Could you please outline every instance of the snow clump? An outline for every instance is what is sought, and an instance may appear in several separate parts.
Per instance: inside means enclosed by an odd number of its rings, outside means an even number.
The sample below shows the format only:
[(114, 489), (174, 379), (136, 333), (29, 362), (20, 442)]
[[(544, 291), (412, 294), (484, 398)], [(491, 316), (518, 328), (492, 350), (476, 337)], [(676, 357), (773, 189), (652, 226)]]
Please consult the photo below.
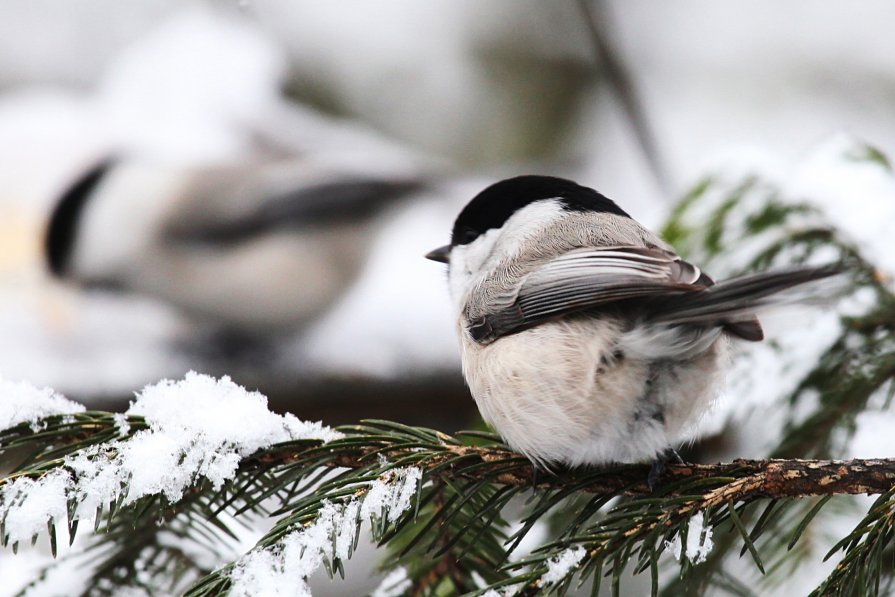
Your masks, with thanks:
[[(126, 438), (86, 448), (66, 457), (64, 466), (38, 479), (20, 477), (0, 487), (0, 518), (12, 543), (27, 540), (47, 528), (47, 524), (97, 515), (97, 510), (119, 501), (126, 506), (148, 495), (162, 494), (171, 503), (180, 501), (186, 489), (204, 477), (217, 489), (234, 477), (241, 459), (276, 443), (303, 439), (334, 440), (342, 435), (316, 422), (304, 422), (290, 414), (278, 415), (268, 410), (266, 397), (237, 385), (227, 376), (219, 380), (190, 371), (182, 381), (163, 381), (140, 391), (125, 415), (143, 417), (148, 427)], [(80, 406), (46, 390), (26, 389), (10, 393), (6, 384), (0, 387), (0, 396), (13, 395), (13, 410), (0, 408), (0, 423), (33, 421), (48, 414), (76, 412)], [(119, 432), (125, 434), (130, 428), (126, 419), (118, 417), (115, 422)], [(76, 504), (70, 515), (67, 506), (70, 500)], [(33, 399), (29, 407), (22, 407), (26, 398)]]
[(67, 399), (50, 388), (39, 389), (25, 382), (11, 382), (0, 377), (0, 431), (14, 427), (22, 423), (29, 423), (33, 426), (37, 425), (40, 419), (54, 415), (79, 413), (85, 410), (84, 406)]
[(409, 508), (422, 476), (422, 470), (416, 467), (404, 467), (391, 470), (368, 484), (364, 495), (341, 505), (326, 501), (315, 520), (310, 524), (292, 532), (275, 545), (252, 551), (239, 560), (230, 574), (232, 585), (230, 592), (231, 596), (270, 595), (293, 595), (299, 597), (310, 597), (312, 593), (306, 579), (326, 561), (347, 559), (355, 542), (359, 521), (370, 521), (385, 518), (394, 523)]

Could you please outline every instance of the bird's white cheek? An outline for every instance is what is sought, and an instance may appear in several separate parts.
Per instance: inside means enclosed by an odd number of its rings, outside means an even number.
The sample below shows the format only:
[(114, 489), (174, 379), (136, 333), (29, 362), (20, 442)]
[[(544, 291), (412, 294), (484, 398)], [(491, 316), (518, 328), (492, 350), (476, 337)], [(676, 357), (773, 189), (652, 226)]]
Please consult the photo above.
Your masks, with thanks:
[(463, 302), (467, 291), (470, 285), (471, 277), (468, 272), (466, 261), (465, 247), (459, 246), (452, 250), (450, 258), (450, 264), (448, 272), (448, 280), (450, 296), (455, 306)]
[(493, 229), (482, 235), (473, 242), (467, 245), (457, 245), (451, 250), (449, 272), (449, 290), (453, 301), (458, 310), (462, 310), (468, 292), (489, 273), (490, 266), (496, 258), (496, 244), (500, 233), (500, 229)]
[(457, 312), (462, 312), (467, 301), (468, 294), (485, 274), (477, 255), (467, 246), (457, 246), (452, 250), (449, 271), (449, 290), (451, 298)]

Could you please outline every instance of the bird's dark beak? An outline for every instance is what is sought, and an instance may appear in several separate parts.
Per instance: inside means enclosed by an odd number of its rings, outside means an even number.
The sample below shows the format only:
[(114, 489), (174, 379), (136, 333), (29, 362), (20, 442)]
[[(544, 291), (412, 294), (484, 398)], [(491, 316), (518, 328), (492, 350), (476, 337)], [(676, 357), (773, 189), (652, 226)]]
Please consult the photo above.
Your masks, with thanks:
[(451, 249), (451, 245), (445, 245), (428, 252), (425, 256), (427, 259), (446, 264), (449, 263), (449, 258)]

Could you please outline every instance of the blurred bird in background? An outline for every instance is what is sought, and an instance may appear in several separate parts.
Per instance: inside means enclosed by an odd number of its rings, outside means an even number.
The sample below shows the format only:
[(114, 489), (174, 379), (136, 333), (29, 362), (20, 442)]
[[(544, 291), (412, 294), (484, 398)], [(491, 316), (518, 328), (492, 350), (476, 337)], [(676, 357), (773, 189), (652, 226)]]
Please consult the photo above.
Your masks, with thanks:
[(50, 217), (46, 239), (46, 257), (50, 271), (61, 279), (92, 287), (128, 290), (154, 296), (180, 308), (197, 319), (241, 331), (271, 334), (304, 326), (334, 304), (356, 278), (368, 255), (381, 220), (398, 202), (423, 186), (424, 180), (336, 170), (306, 159), (202, 168), (123, 159), (110, 159), (88, 170), (63, 193)]
[[(395, 234), (393, 224), (409, 213), (423, 214), (436, 227), (446, 188), (436, 180), (448, 162), (400, 144), (352, 119), (334, 117), (286, 98), (282, 92), (287, 69), (284, 52), (244, 16), (193, 5), (150, 30), (109, 63), (94, 92), (77, 98), (59, 91), (26, 91), (0, 102), (0, 129), (20, 135), (0, 144), (20, 166), (9, 169), (3, 209), (27, 214), (14, 220), (42, 232), (43, 248), (17, 251), (26, 261), (10, 265), (27, 278), (26, 284), (9, 282), (0, 321), (15, 339), (0, 347), (9, 374), (19, 373), (79, 396), (110, 399), (161, 376), (176, 376), (191, 368), (234, 374), (289, 402), (300, 379), (304, 398), (316, 395), (329, 378), (389, 378), (399, 369), (421, 364), (420, 377), (426, 378), (433, 362), (451, 363), (448, 339), (420, 351), (388, 338), (405, 334), (400, 325), (384, 329), (363, 323), (369, 313), (343, 303), (382, 304), (391, 278), (379, 272), (380, 285), (364, 284), (365, 272), (381, 257), (383, 236), (411, 239), (422, 232), (404, 261), (410, 262), (427, 243), (424, 223)], [(440, 301), (419, 318), (405, 300), (389, 301), (413, 327), (436, 319)], [(349, 396), (364, 392), (359, 380), (333, 390)], [(373, 343), (381, 346), (372, 358), (365, 354)], [(49, 272), (56, 283), (49, 285), (40, 270)], [(403, 262), (390, 256), (389, 270)], [(28, 175), (40, 162), (44, 173)], [(26, 230), (9, 238), (32, 238)]]

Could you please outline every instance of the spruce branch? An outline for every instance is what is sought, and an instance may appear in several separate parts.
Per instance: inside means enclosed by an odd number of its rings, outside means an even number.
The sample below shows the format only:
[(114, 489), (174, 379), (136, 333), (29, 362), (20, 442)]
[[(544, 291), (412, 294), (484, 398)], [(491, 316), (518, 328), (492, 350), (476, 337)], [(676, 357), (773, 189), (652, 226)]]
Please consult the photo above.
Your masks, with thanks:
[[(786, 459), (736, 460), (729, 463), (707, 464), (668, 464), (662, 480), (662, 495), (668, 497), (687, 495), (689, 486), (680, 483), (700, 480), (718, 480), (724, 484), (706, 495), (706, 506), (714, 506), (728, 501), (761, 498), (785, 498), (843, 494), (879, 494), (889, 491), (895, 484), (895, 458), (888, 459), (820, 460)], [(437, 435), (444, 443), (424, 458), (419, 458), (419, 447), (412, 445), (396, 445), (391, 449), (384, 449), (379, 445), (343, 451), (339, 450), (338, 441), (327, 445), (335, 453), (328, 466), (347, 468), (359, 468), (367, 465), (371, 456), (381, 454), (390, 460), (399, 460), (416, 454), (415, 465), (430, 470), (456, 471), (459, 476), (469, 481), (485, 480), (503, 485), (541, 489), (569, 489), (602, 495), (651, 496), (646, 480), (650, 467), (646, 465), (620, 465), (590, 470), (568, 471), (553, 475), (535, 472), (527, 460), (506, 448), (459, 445), (456, 439), (438, 431)], [(245, 466), (289, 464), (300, 459), (306, 450), (275, 447), (246, 461)], [(470, 463), (479, 464), (474, 468), (468, 468)], [(537, 474), (537, 484), (532, 483)], [(345, 426), (342, 431), (353, 429)]]
[[(399, 550), (395, 557), (410, 569), (410, 581), (419, 594), (476, 591), (467, 581), (475, 573), (492, 587), (513, 587), (523, 594), (568, 588), (576, 574), (580, 580), (600, 578), (606, 565), (617, 583), (625, 568), (658, 574), (658, 559), (671, 540), (685, 540), (690, 519), (701, 512), (707, 529), (730, 525), (760, 569), (765, 569), (755, 543), (765, 530), (762, 516), (749, 530), (748, 506), (763, 500), (785, 503), (801, 497), (869, 493), (890, 495), (895, 483), (895, 459), (853, 460), (736, 460), (730, 463), (669, 465), (658, 492), (650, 493), (646, 465), (624, 465), (540, 474), (535, 482), (533, 466), (490, 434), (475, 432), (450, 434), (382, 421), (369, 421), (337, 429), (343, 435), (327, 442), (308, 439), (276, 444), (242, 459), (235, 479), (217, 492), (207, 480), (197, 478), (178, 504), (166, 504), (164, 499), (149, 497), (129, 506), (109, 503), (95, 537), (99, 544), (114, 545), (109, 563), (153, 546), (151, 529), (160, 521), (183, 536), (216, 526), (219, 513), (268, 512), (281, 517), (259, 542), (257, 549), (275, 549), (298, 531), (313, 526), (329, 503), (343, 516), (360, 507), (374, 482), (387, 482), (398, 470), (417, 469), (420, 480), (412, 505), (393, 517), (386, 510), (372, 518), (374, 539)], [(856, 574), (849, 562), (862, 563), (890, 544), (891, 498), (870, 512), (862, 528), (878, 528), (873, 534), (861, 529), (847, 543), (842, 578)], [(533, 524), (574, 497), (586, 496), (575, 519), (527, 559), (507, 563), (508, 556)], [(535, 487), (537, 499), (518, 532), (508, 537), (502, 513), (511, 501)], [(193, 595), (219, 594), (229, 589), (233, 565), (217, 569), (191, 589)], [(23, 475), (38, 479), (65, 462), (44, 451), (44, 457), (0, 480), (0, 487)], [(87, 423), (77, 435), (77, 444), (96, 445), (90, 434), (108, 435), (109, 427)], [(29, 434), (39, 446), (47, 436), (27, 425), (14, 431), (16, 446), (27, 445)], [(791, 548), (826, 501), (821, 501), (802, 518), (790, 543)], [(333, 575), (342, 571), (341, 557), (334, 555), (324, 564)], [(562, 575), (551, 571), (562, 558), (575, 560)], [(356, 539), (362, 520), (355, 515), (349, 523)], [(609, 512), (604, 511), (609, 499), (621, 499)]]
[[(838, 542), (827, 554), (824, 559), (828, 559), (840, 551), (844, 552), (843, 558), (831, 574), (811, 595), (817, 597), (829, 595), (882, 594), (891, 594), (892, 577), (885, 578), (881, 572), (884, 566), (891, 566), (891, 542), (895, 526), (895, 491), (888, 491), (877, 499), (864, 518), (849, 535)], [(882, 582), (886, 582), (886, 586), (881, 588)]]

